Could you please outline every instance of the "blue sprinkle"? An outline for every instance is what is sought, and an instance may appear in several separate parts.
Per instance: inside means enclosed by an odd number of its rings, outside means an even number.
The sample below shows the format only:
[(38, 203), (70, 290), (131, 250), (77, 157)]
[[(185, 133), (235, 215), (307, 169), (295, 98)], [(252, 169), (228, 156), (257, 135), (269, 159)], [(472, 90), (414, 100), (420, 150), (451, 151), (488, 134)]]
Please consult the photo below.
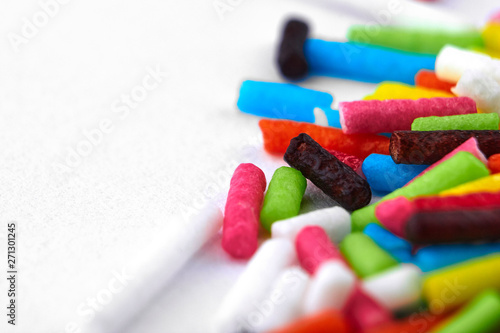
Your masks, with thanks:
[(412, 244), (405, 240), (396, 236), (376, 223), (370, 223), (364, 228), (363, 233), (370, 237), (376, 244), (387, 252), (392, 256), (398, 261), (404, 263), (413, 263), (412, 254)]
[(277, 119), (284, 119), (302, 122), (315, 123), (314, 109), (319, 108), (324, 111), (328, 121), (329, 126), (340, 128), (340, 119), (338, 110), (332, 110), (331, 105), (333, 101), (333, 97), (327, 93), (304, 88), (293, 84), (253, 81), (247, 80), (242, 83), (238, 100), (237, 105), (242, 112), (262, 117)]
[(395, 164), (390, 155), (370, 154), (364, 161), (362, 165), (362, 170), (370, 186), (375, 193), (389, 193), (401, 188), (427, 168), (428, 165)]
[(326, 41), (315, 39), (308, 39), (304, 46), (304, 51), (309, 67), (310, 75), (326, 76), (330, 76), (360, 81), (376, 83), (384, 81), (390, 81), (401, 82), (413, 85), (415, 84), (415, 76), (421, 69), (434, 70), (436, 58), (435, 56), (408, 52), (377, 46), (359, 43), (347, 42), (338, 42)]

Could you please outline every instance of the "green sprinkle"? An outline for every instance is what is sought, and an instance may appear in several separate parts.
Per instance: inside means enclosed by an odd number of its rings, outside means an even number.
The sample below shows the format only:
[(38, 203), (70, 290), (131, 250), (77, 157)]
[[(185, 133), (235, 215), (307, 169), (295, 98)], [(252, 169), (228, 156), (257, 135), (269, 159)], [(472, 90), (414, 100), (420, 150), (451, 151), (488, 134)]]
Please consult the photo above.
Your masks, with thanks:
[(499, 115), (495, 113), (491, 113), (489, 114), (475, 114), (459, 115), (439, 117), (434, 116), (418, 118), (413, 121), (411, 128), (412, 131), (427, 131), (450, 130), (499, 130)]
[(459, 332), (482, 333), (493, 332), (500, 327), (500, 295), (498, 292), (491, 290), (487, 290), (478, 295), (478, 296), (449, 320), (445, 322), (443, 326), (438, 327), (434, 332), (439, 333), (455, 333)]
[(379, 26), (363, 25), (354, 25), (348, 30), (347, 37), (350, 42), (357, 42), (371, 44), (412, 52), (428, 54), (438, 54), (443, 47), (448, 44), (463, 48), (478, 47), (484, 47), (484, 41), (479, 30), (471, 29), (457, 31), (410, 27)]
[(276, 221), (293, 217), (298, 215), (302, 199), (306, 188), (307, 182), (301, 172), (295, 169), (288, 167), (280, 167), (274, 173), (265, 196), (263, 206), (260, 215), (260, 220), (262, 225), (266, 230), (270, 231), (272, 224)]
[(385, 270), (398, 265), (398, 262), (385, 251), (381, 248), (368, 236), (362, 233), (356, 232), (348, 235), (340, 244), (340, 250), (353, 269), (360, 278), (365, 278), (369, 276), (377, 274)]
[(455, 187), (464, 183), (488, 176), (489, 172), (488, 168), (478, 159), (468, 152), (460, 152), (451, 158), (443, 162), (422, 176), (415, 179), (412, 183), (393, 192), (384, 197), (378, 202), (353, 212), (351, 216), (352, 231), (361, 231), (370, 223), (380, 223), (375, 216), (375, 209), (380, 202), (402, 196), (411, 198), (422, 195), (428, 195), (437, 194), (442, 191)]

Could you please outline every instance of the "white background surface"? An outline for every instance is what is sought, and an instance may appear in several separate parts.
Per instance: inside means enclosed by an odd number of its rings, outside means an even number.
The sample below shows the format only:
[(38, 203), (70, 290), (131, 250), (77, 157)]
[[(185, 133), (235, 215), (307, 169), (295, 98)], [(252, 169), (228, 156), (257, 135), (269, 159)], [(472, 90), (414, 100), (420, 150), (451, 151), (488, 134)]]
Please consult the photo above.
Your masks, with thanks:
[[(5, 234), (8, 220), (18, 222), (19, 290), (18, 326), (7, 328), (5, 310), (0, 310), (0, 331), (31, 333), (64, 332), (72, 321), (78, 326), (85, 319), (76, 311), (107, 286), (114, 273), (138, 257), (157, 234), (176, 221), (173, 217), (199, 205), (219, 189), (224, 192), (237, 161), (259, 161), (270, 179), (275, 161), (267, 160), (259, 148), (258, 119), (240, 114), (235, 107), (239, 85), (245, 79), (280, 81), (274, 63), (274, 54), (281, 24), (289, 14), (300, 14), (310, 20), (313, 37), (341, 40), (350, 24), (367, 22), (368, 18), (355, 18), (325, 5), (328, 1), (243, 0), (220, 19), (211, 0), (188, 1), (132, 0), (113, 1), (73, 0), (60, 7), (58, 13), (16, 52), (9, 41), (9, 33), (20, 34), (26, 17), (30, 20), (41, 9), (38, 1), (0, 0), (0, 11), (0, 258), (6, 258)], [(190, 263), (176, 279), (134, 323), (127, 332), (203, 332), (226, 291), (231, 287), (245, 263), (233, 263), (221, 252), (218, 238)], [(114, 103), (141, 83), (149, 68), (157, 68), (166, 73), (162, 83), (125, 117), (113, 112)], [(359, 99), (373, 90), (374, 85), (322, 78), (308, 81), (302, 85), (332, 93), (337, 101)], [(83, 132), (95, 129), (105, 118), (114, 126), (70, 172), (63, 173), (53, 165), (64, 162), (70, 151), (86, 140)], [(482, 21), (497, 1), (447, 0), (437, 5), (467, 15), (476, 22)], [(5, 261), (0, 261), (0, 305), (5, 309), (6, 298)]]

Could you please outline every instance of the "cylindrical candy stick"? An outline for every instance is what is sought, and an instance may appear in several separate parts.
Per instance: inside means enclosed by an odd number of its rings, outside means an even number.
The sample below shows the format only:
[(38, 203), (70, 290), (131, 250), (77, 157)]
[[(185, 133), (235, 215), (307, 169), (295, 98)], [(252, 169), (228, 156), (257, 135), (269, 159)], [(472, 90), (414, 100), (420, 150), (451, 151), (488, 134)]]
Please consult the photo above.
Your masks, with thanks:
[(352, 169), (359, 175), (364, 178), (365, 178), (362, 170), (362, 166), (363, 160), (355, 156), (343, 153), (338, 151), (332, 150), (328, 150), (329, 153), (333, 155), (343, 163), (350, 167)]
[(498, 114), (468, 114), (466, 115), (459, 115), (439, 117), (434, 116), (430, 117), (417, 118), (413, 122), (411, 128), (412, 131), (427, 131), (450, 130), (499, 130), (499, 118)]
[(323, 228), (331, 241), (338, 244), (345, 236), (349, 234), (351, 230), (350, 215), (346, 210), (340, 207), (332, 207), (330, 208), (322, 209), (299, 215), (295, 217), (273, 223), (271, 229), (273, 238), (287, 238), (294, 241), (298, 233), (303, 227), (310, 226), (318, 226)]
[(500, 114), (500, 82), (495, 81), (490, 74), (475, 70), (466, 70), (459, 80), (455, 88), (451, 89), (455, 94), (459, 96), (469, 97), (475, 101), (478, 108), (484, 113), (493, 113)]
[(314, 39), (308, 39), (303, 47), (311, 75), (328, 76), (338, 77), (347, 79), (378, 83), (384, 81), (390, 81), (401, 82), (409, 84), (414, 84), (414, 78), (417, 72), (422, 69), (434, 70), (435, 56), (424, 55), (368, 45), (368, 44), (333, 42)]
[(258, 242), (259, 215), (263, 199), (266, 186), (266, 181), (265, 176), (261, 169), (250, 163), (245, 163), (238, 166), (233, 175), (231, 181), (225, 208), (223, 232), (222, 237), (222, 246), (225, 251), (233, 257), (245, 259), (250, 258), (257, 251)]
[(421, 272), (419, 268), (411, 264), (404, 264), (391, 269), (366, 279), (362, 283), (363, 290), (381, 304), (392, 311), (414, 305), (419, 301), (421, 294)]
[(472, 181), (463, 184), (440, 192), (439, 195), (442, 196), (446, 196), (455, 195), (455, 196), (475, 193), (488, 192), (493, 193), (500, 192), (500, 174), (497, 174), (485, 177)]
[(488, 167), (490, 170), (492, 174), (500, 173), (500, 154), (497, 154), (490, 156), (488, 160)]
[(281, 327), (291, 321), (301, 317), (303, 313), (302, 309), (304, 296), (309, 284), (310, 276), (299, 267), (295, 267), (286, 268), (277, 278), (270, 290), (267, 296), (258, 306), (260, 316), (255, 315), (253, 322), (253, 329), (259, 332), (264, 332)]
[(427, 246), (420, 249), (415, 253), (414, 263), (421, 268), (423, 272), (427, 272), (431, 271), (462, 262), (487, 255), (500, 252), (500, 242), (495, 243), (473, 244), (457, 244), (435, 245)]
[(500, 289), (500, 280), (498, 277), (500, 273), (500, 255), (496, 254), (477, 259), (472, 260), (454, 265), (444, 269), (434, 272), (426, 277), (423, 284), (423, 292), (432, 313), (443, 313), (459, 306), (470, 300), (483, 291), (489, 289)]
[(389, 230), (398, 236), (405, 237), (405, 233), (406, 225), (412, 216), (419, 212), (447, 211), (452, 210), (475, 210), (495, 208), (500, 208), (500, 193), (477, 193), (461, 196), (432, 196), (416, 198), (412, 201), (404, 197), (400, 197), (382, 202), (376, 209), (375, 213), (378, 220)]
[(330, 309), (334, 309), (341, 310), (345, 304), (356, 283), (356, 278), (350, 269), (343, 263), (339, 261), (328, 261), (323, 264), (312, 278), (304, 300), (304, 313), (311, 314)]
[[(298, 235), (296, 241), (297, 254), (302, 266), (312, 274), (319, 274), (319, 270), (326, 266), (325, 270), (330, 273), (328, 266), (335, 263), (346, 268), (343, 257), (328, 239), (326, 234), (320, 227), (310, 226), (303, 229)], [(368, 296), (357, 286), (353, 286), (347, 302), (340, 299), (336, 299), (338, 304), (345, 302), (344, 311), (349, 321), (358, 328), (364, 328), (369, 327), (386, 322), (389, 316), (386, 310)], [(321, 300), (315, 297), (313, 289), (310, 302), (320, 306)], [(322, 281), (316, 286), (320, 289), (329, 287), (337, 289), (325, 282), (326, 286)], [(351, 279), (346, 276), (346, 284), (351, 285)], [(331, 277), (331, 273), (326, 275)], [(343, 273), (348, 274), (348, 272)]]
[(480, 294), (450, 319), (434, 329), (432, 332), (439, 333), (451, 333), (464, 332), (485, 333), (492, 332), (500, 328), (500, 295), (497, 291), (489, 290)]
[(455, 97), (451, 92), (447, 92), (440, 90), (417, 87), (399, 83), (389, 82), (384, 82), (378, 85), (374, 93), (370, 95), (364, 97), (363, 100), (379, 100), (402, 99), (406, 99), (417, 100), (423, 98), (428, 98), (441, 97), (448, 98)]
[(386, 196), (379, 202), (356, 211), (351, 215), (352, 227), (353, 231), (362, 231), (366, 225), (372, 222), (378, 222), (375, 216), (375, 208), (380, 202), (402, 196), (410, 198), (422, 195), (427, 195), (436, 194), (456, 186), (487, 176), (489, 172), (485, 165), (471, 154), (467, 152), (459, 152), (456, 155), (440, 164), (430, 171), (420, 177), (416, 178), (413, 182), (402, 188), (397, 190)]
[(500, 204), (497, 208), (469, 210), (427, 211), (414, 213), (409, 219), (406, 226), (405, 237), (414, 243), (429, 244), (462, 243), (481, 241), (500, 241)]
[(358, 209), (365, 206), (370, 203), (371, 197), (371, 193), (370, 188), (366, 180), (361, 177), (349, 167), (344, 164), (313, 140), (309, 135), (303, 133), (291, 140), (288, 148), (284, 156), (284, 160), (291, 166), (298, 170), (308, 179), (330, 197), (337, 202), (344, 208), (351, 211)]
[(238, 108), (243, 112), (258, 116), (277, 119), (287, 119), (304, 122), (315, 123), (316, 119), (314, 112), (315, 108), (320, 108), (325, 111), (329, 126), (339, 127), (339, 113), (335, 110), (331, 110), (331, 106), (333, 102), (333, 97), (328, 93), (304, 88), (291, 84), (253, 81), (247, 80), (242, 83), (237, 104)]
[(404, 263), (411, 263), (413, 260), (412, 253), (413, 249), (413, 245), (409, 242), (393, 234), (379, 225), (375, 223), (370, 223), (364, 228), (363, 233), (371, 238), (377, 245), (388, 253), (394, 258), (398, 261)]
[(445, 116), (477, 113), (476, 104), (472, 99), (466, 97), (442, 98), (436, 97), (436, 98), (412, 100), (388, 100), (380, 101), (376, 100), (366, 101), (342, 102), (339, 105), (340, 119), (343, 131), (347, 134), (366, 133), (376, 133), (391, 132), (401, 130), (410, 130), (412, 123), (416, 118), (432, 116)]
[(395, 163), (412, 164), (431, 164), (436, 162), (466, 141), (472, 137), (476, 138), (480, 149), (486, 157), (500, 153), (500, 130), (492, 131), (462, 131), (454, 130), (452, 131), (395, 131), (391, 137), (390, 152)]
[(435, 69), (437, 76), (440, 80), (446, 81), (452, 83), (457, 83), (466, 70), (477, 70), (484, 73), (489, 74), (498, 82), (500, 82), (500, 60), (493, 59), (487, 55), (465, 50), (451, 46), (446, 46), (441, 50), (436, 59)]
[(340, 311), (334, 310), (328, 310), (323, 312), (311, 315), (297, 320), (280, 329), (274, 330), (268, 333), (309, 333), (313, 332), (318, 333), (329, 333), (333, 332), (338, 333), (350, 333), (351, 331)]
[(334, 260), (344, 262), (343, 256), (330, 240), (325, 231), (320, 226), (306, 226), (298, 233), (295, 242), (296, 252), (301, 266), (312, 275), (314, 274), (323, 263), (330, 260)]
[(480, 33), (477, 29), (463, 30), (453, 30), (433, 29), (421, 27), (381, 26), (377, 26), (375, 31), (371, 25), (353, 25), (348, 29), (347, 37), (349, 41), (372, 44), (401, 50), (411, 52), (430, 54), (438, 54), (442, 47), (448, 44), (466, 48), (471, 47), (484, 47), (484, 42)]
[(455, 84), (444, 81), (438, 79), (435, 72), (426, 70), (422, 70), (417, 73), (415, 79), (415, 83), (417, 87), (424, 87), (430, 89), (434, 89), (442, 91), (451, 94), (451, 88), (455, 86)]
[(373, 242), (371, 238), (361, 233), (351, 233), (340, 243), (340, 250), (353, 269), (360, 278), (365, 278), (374, 275), (397, 265), (397, 261)]
[(370, 154), (364, 161), (362, 166), (364, 174), (373, 191), (386, 194), (394, 191), (397, 189), (402, 187), (422, 172), (429, 166), (425, 165), (411, 165), (395, 164), (390, 155)]
[(297, 80), (306, 77), (308, 72), (308, 65), (304, 53), (304, 44), (307, 38), (309, 32), (309, 28), (306, 22), (296, 19), (292, 19), (287, 21), (283, 30), (281, 41), (278, 51), (277, 61), (281, 74), (285, 77), (291, 80)]
[(500, 22), (489, 22), (484, 28), (482, 34), (482, 36), (484, 40), (486, 48), (491, 50), (500, 51)]
[(224, 299), (216, 315), (214, 325), (214, 331), (220, 333), (229, 333), (236, 332), (243, 329), (251, 329), (252, 318), (252, 314), (255, 310), (255, 304), (259, 304), (268, 294), (272, 284), (282, 271), (293, 263), (296, 259), (295, 251), (291, 242), (285, 239), (272, 239), (263, 243), (259, 249), (249, 262), (245, 270)]
[[(433, 169), (440, 164), (454, 156), (459, 152), (463, 151), (471, 153), (475, 157), (485, 164), (488, 162), (486, 158), (479, 148), (477, 140), (473, 137), (472, 137), (453, 150), (438, 161), (427, 168), (419, 175), (415, 178), (419, 177)], [(407, 184), (407, 185), (414, 181), (412, 180)]]
[(140, 255), (141, 261), (137, 267), (127, 267), (127, 275), (139, 277), (129, 281), (127, 287), (113, 296), (113, 301), (99, 311), (94, 319), (88, 323), (84, 331), (90, 333), (111, 333), (122, 332), (130, 321), (153, 300), (191, 258), (200, 249), (219, 232), (223, 222), (223, 217), (219, 208), (213, 204), (209, 204), (200, 210), (199, 214), (188, 220), (179, 219), (178, 223), (170, 223), (164, 232), (159, 233), (148, 251), (141, 251)]
[(272, 120), (263, 119), (259, 123), (263, 136), (264, 142), (264, 148), (270, 153), (284, 154), (289, 145), (290, 140), (302, 133), (308, 134), (323, 147), (326, 149), (331, 149), (355, 156), (359, 158), (364, 158), (372, 153), (389, 154), (389, 140), (387, 137), (370, 134), (348, 135), (344, 134), (341, 129), (326, 127), (300, 122), (277, 120)]
[(391, 320), (391, 315), (388, 310), (375, 300), (362, 289), (359, 284), (353, 288), (354, 289), (347, 301), (343, 311), (347, 321), (353, 329), (354, 332), (362, 332), (375, 327), (389, 323)]
[(303, 195), (304, 195), (307, 183), (303, 175), (298, 171), (292, 168), (286, 167), (280, 167), (274, 173), (265, 196), (263, 206), (260, 215), (260, 220), (263, 227), (270, 232), (272, 224), (276, 221), (290, 218), (298, 215)]

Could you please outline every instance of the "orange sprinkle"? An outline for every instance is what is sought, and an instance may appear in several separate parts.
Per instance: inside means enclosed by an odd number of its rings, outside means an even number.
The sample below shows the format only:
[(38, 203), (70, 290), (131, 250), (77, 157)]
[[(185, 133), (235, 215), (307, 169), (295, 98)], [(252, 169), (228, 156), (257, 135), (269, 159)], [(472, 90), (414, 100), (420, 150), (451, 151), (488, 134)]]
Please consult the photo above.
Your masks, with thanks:
[(328, 310), (313, 315), (302, 318), (286, 326), (269, 333), (333, 333), (331, 332), (340, 333), (346, 333), (350, 332), (346, 323), (340, 312), (335, 310)]
[(455, 86), (455, 84), (442, 81), (438, 79), (434, 71), (420, 70), (415, 77), (415, 82), (416, 86), (424, 87), (432, 89), (441, 90), (451, 93), (451, 88)]
[(285, 120), (278, 120), (262, 119), (259, 123), (263, 135), (264, 143), (264, 147), (269, 153), (284, 154), (290, 142), (290, 140), (302, 133), (308, 134), (324, 148), (328, 150), (335, 150), (347, 154), (353, 155), (363, 159), (373, 153), (389, 155), (389, 138), (383, 136), (372, 134), (356, 134), (346, 135), (339, 129), (331, 127), (325, 127), (312, 124)]

